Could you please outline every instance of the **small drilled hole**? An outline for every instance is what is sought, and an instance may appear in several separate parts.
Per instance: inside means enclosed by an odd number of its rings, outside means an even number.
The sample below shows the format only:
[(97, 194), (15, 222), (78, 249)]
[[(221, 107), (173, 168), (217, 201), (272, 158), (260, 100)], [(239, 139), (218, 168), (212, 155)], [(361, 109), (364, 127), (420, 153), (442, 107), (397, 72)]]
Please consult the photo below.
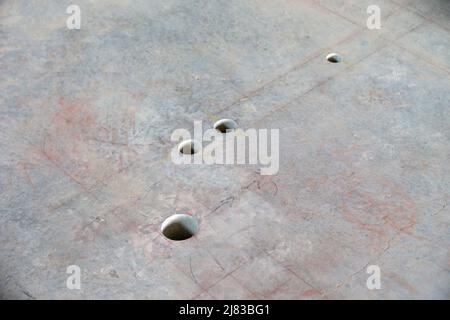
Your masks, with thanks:
[(236, 122), (234, 120), (228, 119), (221, 119), (214, 124), (214, 128), (222, 133), (227, 133), (227, 132), (235, 130), (238, 127)]
[(191, 155), (197, 153), (199, 148), (198, 149), (198, 144), (193, 140), (186, 140), (182, 142), (181, 142), (178, 147), (178, 151), (183, 154)]
[(342, 59), (339, 54), (335, 53), (330, 53), (326, 58), (328, 62), (333, 63), (338, 63), (342, 61)]
[(166, 219), (163, 223), (161, 227), (161, 231), (163, 235), (167, 238), (171, 240), (178, 241), (185, 240), (190, 238), (196, 234), (198, 230), (198, 224), (196, 218), (190, 215), (186, 214), (174, 214)]

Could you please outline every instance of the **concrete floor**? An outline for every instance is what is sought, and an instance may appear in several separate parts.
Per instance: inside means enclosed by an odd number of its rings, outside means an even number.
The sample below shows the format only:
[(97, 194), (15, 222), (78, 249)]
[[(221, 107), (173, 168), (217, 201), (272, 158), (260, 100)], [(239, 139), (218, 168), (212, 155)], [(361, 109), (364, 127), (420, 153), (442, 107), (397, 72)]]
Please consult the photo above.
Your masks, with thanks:
[[(450, 298), (450, 76), (450, 1), (442, 0), (201, 0), (104, 0), (48, 1), (0, 0), (0, 149), (0, 293), (4, 299), (344, 299)], [(202, 120), (206, 128), (221, 118), (232, 118), (243, 128), (280, 128), (280, 169), (278, 175), (260, 176), (257, 166), (177, 166), (170, 161), (171, 133), (178, 128), (193, 129), (193, 120)], [(169, 241), (159, 233), (163, 220), (174, 213), (190, 213), (199, 219), (198, 235), (182, 242)], [(370, 31), (366, 28), (367, 5), (380, 5), (383, 29)], [(74, 3), (82, 7), (82, 30), (68, 30), (66, 8)], [(68, 290), (66, 267), (77, 264), (81, 269), (81, 290)], [(381, 290), (367, 290), (368, 265), (381, 267)], [(331, 52), (341, 53), (342, 63), (329, 64), (324, 57)]]

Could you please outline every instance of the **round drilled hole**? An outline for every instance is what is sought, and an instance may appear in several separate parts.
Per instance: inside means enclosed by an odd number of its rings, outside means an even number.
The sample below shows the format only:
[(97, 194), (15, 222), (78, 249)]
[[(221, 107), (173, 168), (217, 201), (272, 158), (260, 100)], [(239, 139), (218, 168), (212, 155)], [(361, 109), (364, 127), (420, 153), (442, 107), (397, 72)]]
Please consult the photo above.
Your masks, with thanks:
[(328, 54), (326, 58), (328, 62), (333, 63), (338, 63), (342, 61), (342, 59), (340, 55), (336, 53), (332, 53)]
[(236, 122), (234, 120), (228, 119), (221, 119), (214, 124), (214, 129), (215, 129), (223, 133), (224, 133), (235, 130), (238, 127)]
[(171, 240), (178, 241), (185, 240), (190, 238), (196, 234), (198, 230), (198, 224), (196, 218), (190, 215), (186, 214), (174, 214), (166, 219), (163, 223), (161, 227), (161, 231), (163, 235), (167, 238)]
[(178, 147), (178, 151), (183, 154), (190, 155), (194, 154), (198, 152), (199, 147), (197, 142), (193, 140), (186, 140), (182, 142), (181, 142)]

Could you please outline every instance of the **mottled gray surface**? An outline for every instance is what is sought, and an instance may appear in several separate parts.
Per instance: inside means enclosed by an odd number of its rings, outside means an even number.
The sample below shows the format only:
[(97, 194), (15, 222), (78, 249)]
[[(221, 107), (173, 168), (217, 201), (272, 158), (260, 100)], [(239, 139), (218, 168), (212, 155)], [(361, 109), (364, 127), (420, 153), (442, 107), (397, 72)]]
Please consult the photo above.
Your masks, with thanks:
[[(450, 164), (450, 1), (444, 0), (245, 0), (165, 0), (41, 1), (1, 0), (0, 5), (0, 295), (7, 299), (223, 299), (341, 299), (450, 298)], [(222, 117), (236, 120), (242, 128), (280, 128), (280, 170), (276, 176), (260, 176), (256, 166), (177, 166), (170, 161), (170, 133), (177, 128), (193, 129), (193, 120), (202, 120), (206, 128)], [(174, 242), (163, 238), (159, 229), (164, 219), (175, 213), (190, 213), (199, 219), (199, 233), (188, 241)], [(378, 4), (382, 11), (382, 29), (371, 31), (366, 28), (367, 5)], [(71, 4), (80, 5), (82, 12), (82, 30), (68, 30), (66, 8)], [(380, 265), (382, 289), (367, 290), (367, 265)], [(81, 266), (81, 290), (66, 289), (68, 265)], [(330, 65), (324, 58), (331, 52), (341, 53), (343, 62)]]

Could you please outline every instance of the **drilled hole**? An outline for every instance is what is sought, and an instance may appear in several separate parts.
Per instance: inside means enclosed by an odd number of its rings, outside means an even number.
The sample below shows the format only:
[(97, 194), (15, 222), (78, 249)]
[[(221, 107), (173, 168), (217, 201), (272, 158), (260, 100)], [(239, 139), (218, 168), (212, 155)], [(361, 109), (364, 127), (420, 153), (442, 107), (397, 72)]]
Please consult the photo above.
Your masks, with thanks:
[(236, 122), (234, 120), (228, 119), (221, 119), (214, 124), (214, 128), (222, 133), (227, 133), (227, 132), (235, 130), (238, 127)]
[(174, 214), (166, 219), (163, 223), (161, 227), (161, 231), (163, 235), (167, 238), (171, 240), (178, 241), (185, 240), (190, 238), (196, 234), (198, 230), (198, 224), (196, 218), (187, 214)]
[(179, 144), (178, 151), (183, 154), (191, 155), (197, 153), (199, 148), (199, 147), (198, 143), (193, 140), (185, 140)]
[(332, 53), (328, 54), (326, 58), (328, 62), (333, 63), (338, 63), (342, 61), (342, 59), (339, 54), (335, 53)]

